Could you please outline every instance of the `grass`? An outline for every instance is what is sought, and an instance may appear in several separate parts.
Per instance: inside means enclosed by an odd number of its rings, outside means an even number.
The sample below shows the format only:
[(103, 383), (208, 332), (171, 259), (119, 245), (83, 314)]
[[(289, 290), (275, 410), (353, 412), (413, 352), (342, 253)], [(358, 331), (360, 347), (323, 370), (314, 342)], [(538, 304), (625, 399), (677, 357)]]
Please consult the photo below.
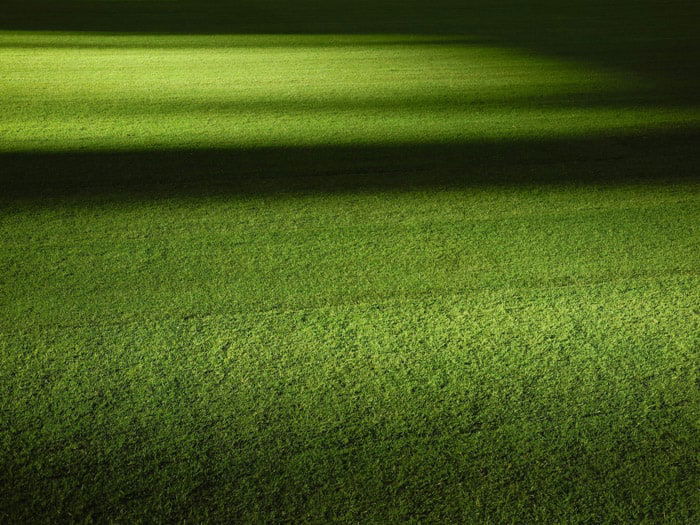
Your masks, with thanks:
[(696, 523), (700, 513), (700, 184), (698, 178), (697, 40), (684, 2), (557, 5), (511, 1), (508, 9), (440, 0), (433, 11), (411, 0), (400, 10), (389, 0), (371, 8), (268, 2), (195, 10), (192, 3), (122, 2), (32, 2), (33, 10), (12, 1), (0, 33), (0, 517), (5, 522), (241, 522)]
[[(654, 82), (643, 77), (596, 68), (452, 37), (380, 36), (237, 36), (233, 37), (177, 36), (61, 36), (5, 34), (0, 41), (7, 44), (3, 88), (7, 100), (2, 125), (4, 151), (86, 149), (90, 150), (333, 145), (365, 145), (583, 136), (603, 132), (628, 132), (629, 128), (664, 129), (697, 122), (700, 115), (695, 105), (660, 105), (654, 95)], [(35, 47), (11, 47), (28, 40), (37, 42)]]

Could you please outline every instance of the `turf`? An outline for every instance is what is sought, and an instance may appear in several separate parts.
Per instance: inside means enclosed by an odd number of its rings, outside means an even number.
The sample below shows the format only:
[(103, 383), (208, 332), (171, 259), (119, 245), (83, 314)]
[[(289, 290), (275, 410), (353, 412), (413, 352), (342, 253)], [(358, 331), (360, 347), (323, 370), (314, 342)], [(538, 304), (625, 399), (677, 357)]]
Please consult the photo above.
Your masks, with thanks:
[(700, 225), (698, 46), (689, 2), (534, 3), (421, 3), (264, 2), (214, 3), (33, 0), (27, 4), (11, 1), (0, 31), (0, 517), (4, 522), (237, 522), (696, 523), (700, 516)]

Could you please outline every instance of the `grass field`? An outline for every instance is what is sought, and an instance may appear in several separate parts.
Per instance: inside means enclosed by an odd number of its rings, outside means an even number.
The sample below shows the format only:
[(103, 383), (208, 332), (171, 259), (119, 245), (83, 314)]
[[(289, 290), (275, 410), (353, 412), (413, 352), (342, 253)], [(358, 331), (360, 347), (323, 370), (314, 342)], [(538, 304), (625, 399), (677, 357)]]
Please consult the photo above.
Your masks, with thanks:
[(700, 518), (700, 52), (697, 7), (686, 1), (552, 2), (367, 1), (227, 2), (92, 0), (10, 0), (0, 30), (0, 522), (116, 522), (567, 523), (697, 523)]

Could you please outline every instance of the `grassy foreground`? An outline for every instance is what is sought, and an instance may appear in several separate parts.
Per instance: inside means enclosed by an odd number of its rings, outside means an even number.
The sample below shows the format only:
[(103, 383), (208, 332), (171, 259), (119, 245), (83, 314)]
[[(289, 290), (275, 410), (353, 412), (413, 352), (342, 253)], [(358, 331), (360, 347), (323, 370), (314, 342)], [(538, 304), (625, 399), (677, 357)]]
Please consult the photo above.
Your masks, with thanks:
[(160, 4), (147, 1), (102, 3), (100, 9), (144, 10), (144, 18), (100, 19), (89, 9), (76, 18), (13, 12), (0, 28), (0, 249), (0, 520), (7, 522), (239, 522), (698, 523), (700, 505), (700, 181), (697, 175), (700, 119), (690, 37), (674, 40), (674, 27), (631, 18), (629, 35), (603, 23), (634, 11), (629, 1), (571, 27), (573, 37), (535, 29), (536, 12), (513, 0), (514, 13), (489, 11), (482, 24), (444, 14), (420, 27), (403, 11), (400, 34), (371, 31), (393, 20), (390, 1), (368, 27), (356, 11), (345, 34), (307, 34), (301, 14), (288, 34), (264, 34), (264, 13), (200, 26), (186, 35), (186, 18), (148, 18)]

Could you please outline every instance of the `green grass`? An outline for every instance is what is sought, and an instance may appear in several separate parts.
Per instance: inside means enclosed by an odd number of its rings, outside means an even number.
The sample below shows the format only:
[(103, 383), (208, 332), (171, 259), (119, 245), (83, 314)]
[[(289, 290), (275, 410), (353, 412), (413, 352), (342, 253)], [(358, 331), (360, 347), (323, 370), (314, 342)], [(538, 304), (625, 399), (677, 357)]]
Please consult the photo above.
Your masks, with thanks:
[(439, 0), (434, 11), (417, 1), (348, 7), (336, 2), (241, 2), (229, 12), (221, 2), (200, 11), (191, 3), (32, 1), (32, 11), (14, 2), (0, 28), (0, 220), (0, 521), (7, 522), (215, 522), (696, 523), (700, 514), (700, 208), (697, 42), (685, 2), (625, 3), (606, 8), (511, 0), (506, 8)]
[(650, 78), (565, 61), (454, 37), (370, 36), (128, 36), (9, 34), (0, 36), (0, 45), (7, 44), (2, 69), (2, 90), (7, 101), (3, 109), (1, 151), (230, 147), (417, 143), (474, 140), (584, 136), (602, 132), (621, 133), (636, 129), (671, 129), (700, 120), (700, 112), (695, 105), (659, 104)]

